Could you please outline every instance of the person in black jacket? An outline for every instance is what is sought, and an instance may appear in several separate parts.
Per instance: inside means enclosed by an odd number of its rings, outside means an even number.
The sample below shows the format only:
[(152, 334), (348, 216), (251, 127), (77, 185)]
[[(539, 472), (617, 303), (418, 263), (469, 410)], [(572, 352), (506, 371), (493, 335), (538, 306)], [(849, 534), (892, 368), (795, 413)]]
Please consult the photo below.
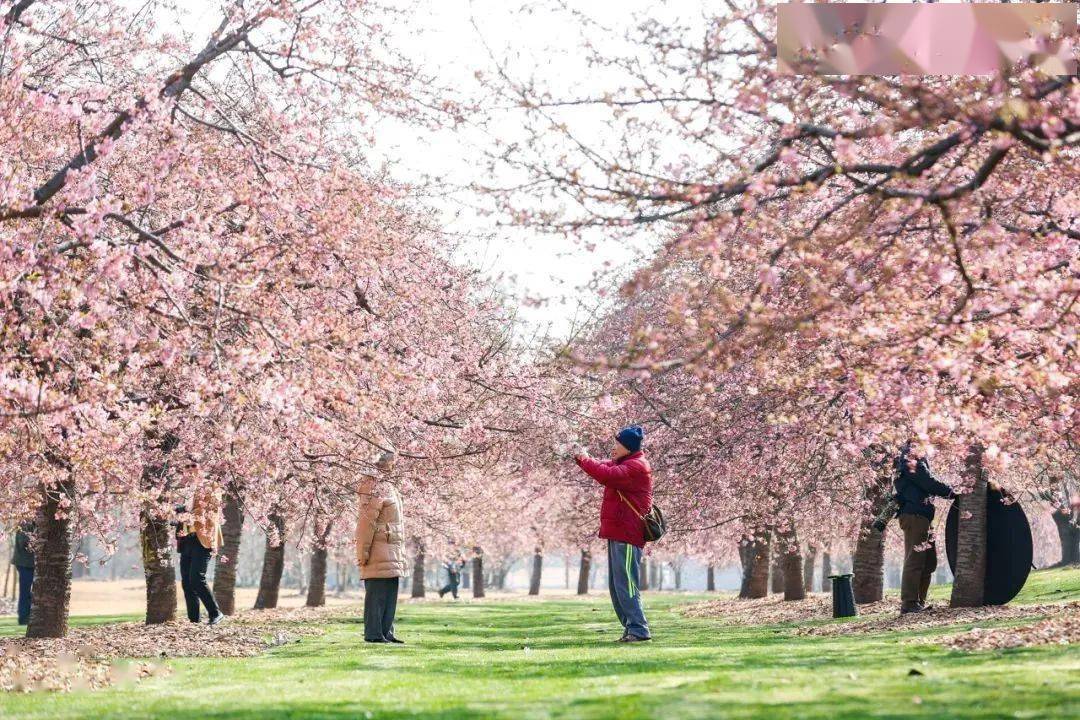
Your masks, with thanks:
[(34, 575), (34, 556), (30, 546), (30, 534), (34, 533), (35, 527), (33, 523), (26, 523), (17, 530), (15, 537), (15, 543), (11, 561), (18, 573), (19, 585), (19, 592), (17, 606), (18, 625), (24, 625), (28, 624), (32, 603), (32, 586)]
[(441, 599), (446, 593), (451, 593), (454, 599), (458, 599), (458, 590), (461, 571), (466, 563), (464, 557), (459, 554), (457, 558), (443, 564), (446, 569), (448, 574), (448, 584), (438, 591)]
[(937, 551), (930, 529), (935, 510), (932, 501), (933, 497), (951, 498), (956, 497), (951, 488), (935, 479), (925, 457), (916, 457), (909, 441), (896, 459), (895, 487), (898, 504), (898, 520), (904, 535), (905, 555), (901, 585), (901, 614), (927, 610), (926, 598), (931, 578), (937, 566)]

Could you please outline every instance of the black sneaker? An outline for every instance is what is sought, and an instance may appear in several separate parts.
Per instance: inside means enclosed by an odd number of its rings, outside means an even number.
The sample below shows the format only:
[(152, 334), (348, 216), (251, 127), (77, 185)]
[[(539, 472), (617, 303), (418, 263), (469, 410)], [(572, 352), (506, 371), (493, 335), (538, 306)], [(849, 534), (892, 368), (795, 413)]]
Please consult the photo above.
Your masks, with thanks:
[(382, 638), (372, 639), (365, 638), (364, 641), (368, 643), (382, 643), (384, 644), (390, 642)]
[(630, 634), (626, 634), (619, 642), (631, 643), (651, 641), (651, 637), (641, 637)]
[(405, 641), (399, 639), (395, 636), (391, 635), (386, 637), (386, 641), (390, 643), (399, 644), (405, 644)]

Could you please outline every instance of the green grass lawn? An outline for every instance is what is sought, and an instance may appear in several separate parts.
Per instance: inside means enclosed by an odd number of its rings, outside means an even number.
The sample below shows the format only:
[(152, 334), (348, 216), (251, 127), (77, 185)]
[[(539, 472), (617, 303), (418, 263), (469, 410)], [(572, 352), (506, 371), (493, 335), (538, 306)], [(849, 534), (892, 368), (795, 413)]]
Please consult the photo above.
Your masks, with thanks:
[[(620, 634), (605, 597), (596, 594), (588, 600), (498, 601), (487, 603), (406, 604), (399, 609), (399, 633), (410, 644), (400, 647), (363, 644), (361, 626), (351, 619), (326, 626), (327, 634), (277, 648), (257, 658), (173, 660), (171, 675), (104, 691), (0, 696), (0, 718), (170, 718), (174, 720), (260, 718), (620, 718), (901, 718), (1056, 718), (1080, 717), (1080, 648), (1060, 646), (967, 654), (901, 642), (913, 632), (850, 637), (792, 637), (785, 626), (732, 627), (679, 615), (677, 607), (696, 597), (646, 594), (646, 605), (656, 639), (652, 644), (622, 645), (611, 642)], [(1041, 602), (1080, 597), (1080, 571), (1037, 572), (1018, 601)], [(960, 627), (926, 632), (956, 632)], [(924, 675), (908, 676), (913, 667)]]

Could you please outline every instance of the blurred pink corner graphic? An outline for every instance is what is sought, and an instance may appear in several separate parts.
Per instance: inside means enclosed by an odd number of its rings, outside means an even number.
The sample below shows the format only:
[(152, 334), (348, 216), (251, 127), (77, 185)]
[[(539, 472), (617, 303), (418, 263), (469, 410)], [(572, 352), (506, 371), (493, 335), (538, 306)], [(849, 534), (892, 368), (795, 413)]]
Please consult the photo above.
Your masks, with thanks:
[(1022, 62), (1052, 76), (1077, 74), (1077, 3), (969, 4), (794, 3), (778, 5), (777, 40), (779, 72), (801, 75), (995, 75)]

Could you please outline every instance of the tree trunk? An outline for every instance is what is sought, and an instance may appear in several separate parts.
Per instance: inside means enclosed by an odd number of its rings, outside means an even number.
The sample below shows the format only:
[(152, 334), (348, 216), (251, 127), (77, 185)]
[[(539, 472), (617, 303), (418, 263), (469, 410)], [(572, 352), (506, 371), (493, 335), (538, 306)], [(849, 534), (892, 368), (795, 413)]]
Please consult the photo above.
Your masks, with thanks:
[(261, 578), (254, 609), (271, 609), (277, 607), (280, 584), (284, 566), (285, 544), (284, 529), (284, 519), (277, 515), (270, 515), (271, 528), (266, 534), (266, 543)]
[(769, 585), (770, 550), (771, 543), (769, 536), (759, 537), (753, 543), (754, 553), (750, 569), (750, 577), (747, 590), (747, 597), (752, 599), (757, 598), (763, 598), (768, 595)]
[[(172, 549), (174, 542), (174, 534), (167, 518), (161, 516), (159, 505), (166, 499), (162, 496), (168, 467), (167, 462), (144, 466), (141, 478), (141, 485), (144, 492), (157, 494), (153, 500), (145, 502), (140, 513), (140, 544), (145, 580), (146, 602), (145, 624), (162, 624), (176, 619), (177, 607), (176, 575), (174, 567)], [(166, 458), (179, 446), (180, 437), (168, 432), (160, 434), (152, 428), (146, 432), (146, 440), (150, 445), (159, 449)]]
[(64, 637), (67, 631), (71, 585), (71, 550), (72, 532), (68, 508), (61, 511), (60, 501), (62, 497), (73, 503), (74, 499), (74, 481), (68, 479), (44, 491), (44, 501), (38, 512), (36, 529), (35, 570), (32, 588), (33, 600), (26, 634), (27, 638)]
[(1054, 509), (1052, 516), (1059, 538), (1061, 551), (1060, 560), (1056, 565), (1061, 566), (1080, 564), (1080, 518), (1077, 517), (1077, 513), (1067, 506)]
[(852, 587), (855, 602), (861, 604), (882, 601), (884, 586), (884, 569), (885, 539), (883, 534), (872, 527), (873, 517), (862, 521), (853, 558), (853, 569)]
[(425, 548), (418, 537), (414, 541), (417, 549), (414, 559), (412, 578), (411, 598), (421, 598), (425, 597), (425, 575), (426, 555)]
[(886, 586), (889, 588), (900, 588), (902, 580), (902, 565), (897, 564), (887, 567), (886, 574)]
[(803, 558), (795, 528), (783, 534), (779, 549), (782, 554), (779, 563), (782, 567), (784, 600), (789, 601), (805, 599), (803, 571)]
[(712, 563), (707, 566), (706, 583), (706, 590), (709, 592), (715, 592), (716, 588), (715, 579), (715, 567)]
[(312, 550), (310, 561), (309, 578), (307, 590), (306, 607), (320, 607), (325, 605), (325, 590), (328, 561), (328, 554), (327, 545), (332, 528), (332, 521), (328, 521), (320, 528), (316, 525), (317, 535), (315, 545)]
[(78, 559), (82, 555), (84, 555), (84, 547), (87, 541), (87, 537), (79, 537), (73, 550), (72, 579), (81, 579), (88, 575), (88, 569), (86, 564)]
[(589, 577), (591, 561), (591, 552), (587, 549), (582, 549), (581, 553), (577, 587), (577, 595), (584, 595), (588, 594), (589, 586)]
[(739, 542), (739, 555), (741, 567), (741, 571), (740, 588), (738, 597), (741, 599), (747, 599), (751, 597), (750, 592), (751, 575), (755, 556), (757, 552), (756, 542), (745, 538)]
[(472, 590), (474, 598), (485, 598), (482, 551), (480, 547), (474, 547), (473, 570), (473, 583)]
[(643, 558), (642, 562), (639, 569), (639, 589), (643, 591), (651, 589), (650, 569), (651, 565), (649, 560)]
[(809, 593), (813, 592), (814, 571), (817, 551), (817, 546), (810, 545), (807, 549), (805, 555), (803, 571), (803, 588), (805, 593)]
[(174, 540), (172, 528), (167, 519), (156, 517), (147, 506), (140, 514), (140, 539), (146, 590), (146, 608), (145, 623), (149, 625), (170, 622), (176, 619), (177, 607), (176, 575), (172, 551)]
[(938, 564), (938, 566), (935, 572), (935, 583), (940, 584), (944, 584), (948, 582), (948, 572), (947, 563), (943, 562)]
[[(771, 566), (770, 581), (770, 589), (771, 593), (775, 594), (784, 592), (784, 565), (783, 560), (784, 554), (783, 541), (777, 543), (773, 557)], [(778, 541), (782, 539), (778, 537)]]
[(543, 564), (543, 557), (542, 550), (538, 545), (534, 550), (528, 595), (539, 595), (540, 590)]
[(321, 607), (325, 605), (325, 585), (327, 570), (327, 561), (328, 551), (324, 545), (318, 545), (311, 551), (309, 578), (306, 600), (306, 607)]
[(852, 558), (852, 586), (855, 603), (860, 604), (882, 601), (884, 595), (884, 569), (885, 539), (884, 534), (873, 528), (873, 523), (883, 510), (888, 500), (893, 471), (891, 464), (880, 464), (876, 472), (875, 482), (867, 489), (865, 497), (869, 504), (869, 512), (860, 519), (860, 524), (854, 552)]
[(831, 584), (830, 575), (832, 574), (831, 557), (829, 551), (825, 550), (822, 555), (821, 589), (822, 592), (831, 593)]
[(215, 561), (215, 574), (213, 584), (213, 593), (222, 613), (226, 615), (235, 614), (235, 589), (239, 559), (243, 521), (243, 507), (236, 483), (229, 483), (226, 489), (223, 506), (223, 519), (222, 530), (223, 542)]
[(504, 560), (500, 565), (498, 573), (498, 581), (497, 586), (499, 590), (506, 590), (506, 581), (510, 568), (510, 564)]
[(951, 607), (977, 607), (984, 605), (984, 593), (987, 539), (986, 532), (987, 497), (987, 474), (983, 464), (983, 447), (974, 443), (969, 449), (965, 462), (964, 472), (972, 489), (958, 498), (958, 531), (955, 575), (951, 599)]
[(461, 589), (467, 590), (471, 588), (471, 577), (472, 575), (471, 564), (466, 564), (461, 569)]

